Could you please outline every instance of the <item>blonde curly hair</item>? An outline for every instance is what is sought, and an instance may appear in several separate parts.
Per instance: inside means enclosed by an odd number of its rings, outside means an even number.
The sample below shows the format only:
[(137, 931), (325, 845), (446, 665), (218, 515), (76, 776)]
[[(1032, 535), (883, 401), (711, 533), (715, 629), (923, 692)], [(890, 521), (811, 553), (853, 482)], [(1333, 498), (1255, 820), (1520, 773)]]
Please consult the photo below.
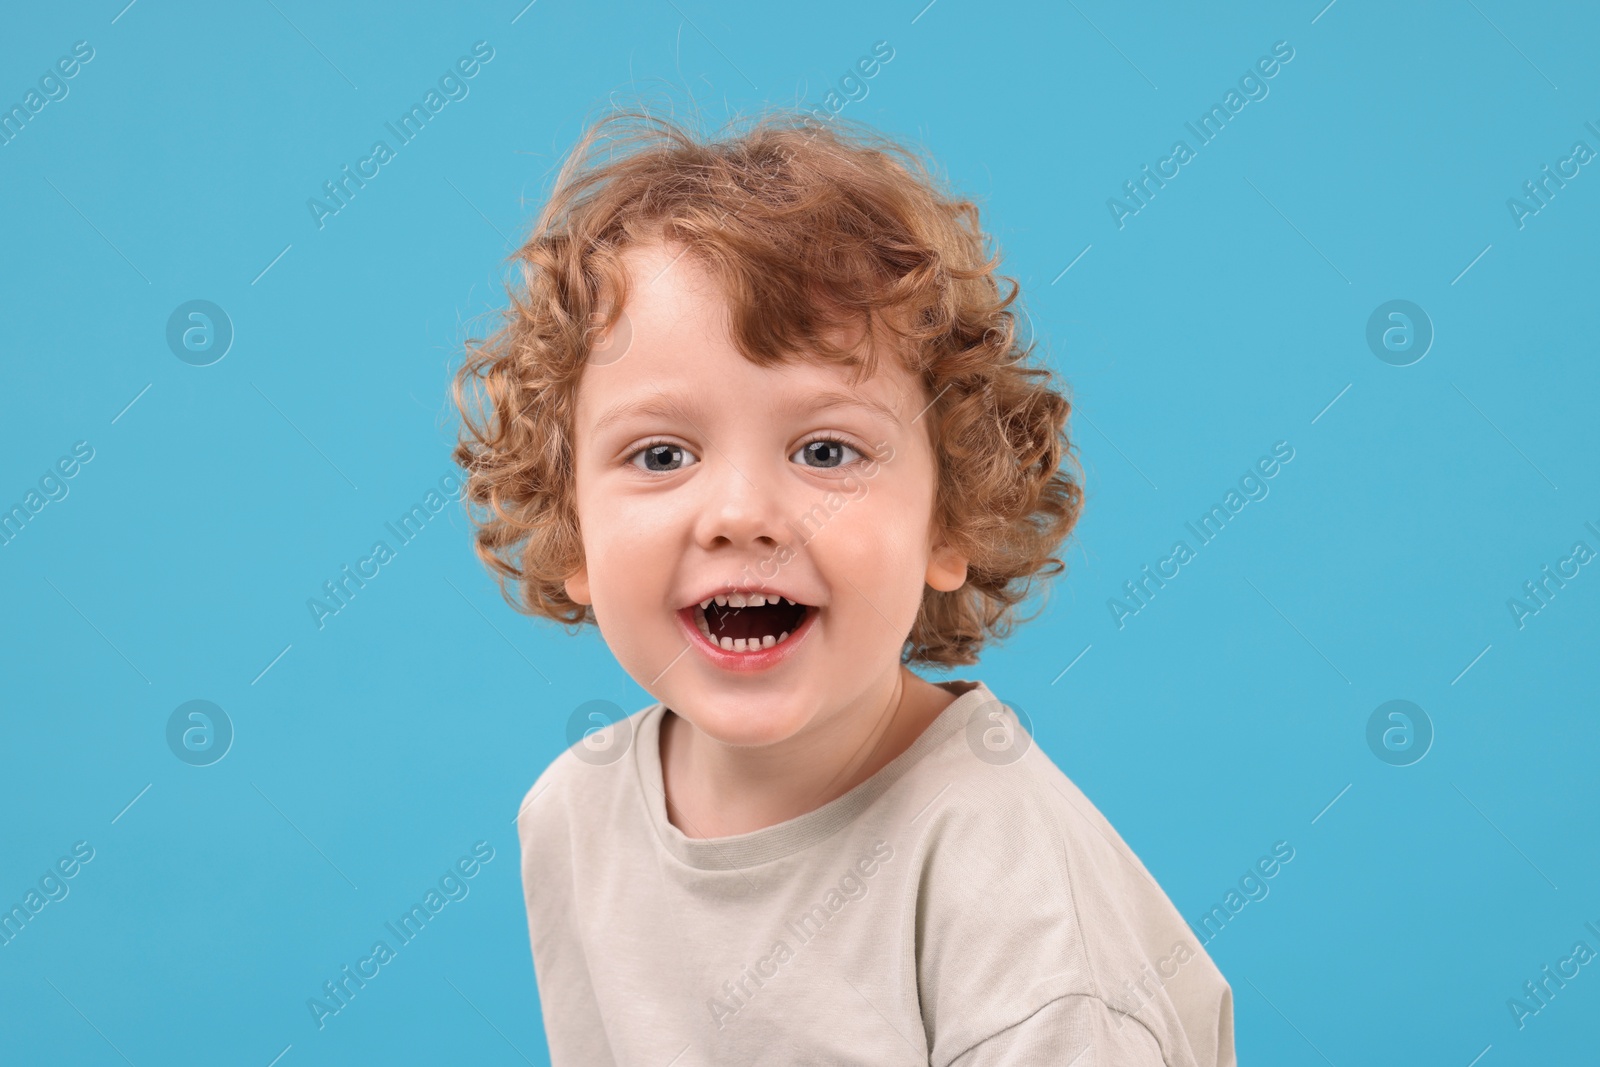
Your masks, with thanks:
[[(933, 515), (946, 543), (969, 560), (966, 583), (951, 593), (927, 587), (901, 660), (948, 667), (974, 663), (987, 639), (1007, 637), (1033, 581), (1065, 570), (1055, 553), (1077, 521), (1082, 503), (1081, 471), (1065, 429), (1072, 406), (1047, 368), (1029, 363), (1035, 345), (1017, 340), (1015, 280), (996, 275), (973, 202), (947, 193), (915, 154), (877, 131), (839, 118), (825, 124), (800, 112), (773, 112), (722, 138), (701, 138), (680, 124), (637, 110), (622, 110), (592, 122), (567, 159), (525, 243), (507, 260), (521, 265), (521, 282), (487, 338), (469, 339), (451, 393), (463, 420), (452, 458), (466, 471), (465, 497), (478, 552), (514, 609), (577, 627), (596, 621), (591, 608), (569, 599), (563, 583), (584, 561), (575, 498), (572, 423), (578, 383), (594, 342), (617, 323), (626, 305), (628, 277), (619, 255), (630, 247), (664, 241), (682, 245), (721, 283), (730, 307), (731, 338), (744, 356), (764, 368), (798, 358), (853, 367), (858, 381), (875, 373), (874, 335), (887, 329), (906, 367), (934, 397), (927, 413), (939, 479)], [(829, 338), (848, 325), (861, 327), (858, 344), (842, 348)]]

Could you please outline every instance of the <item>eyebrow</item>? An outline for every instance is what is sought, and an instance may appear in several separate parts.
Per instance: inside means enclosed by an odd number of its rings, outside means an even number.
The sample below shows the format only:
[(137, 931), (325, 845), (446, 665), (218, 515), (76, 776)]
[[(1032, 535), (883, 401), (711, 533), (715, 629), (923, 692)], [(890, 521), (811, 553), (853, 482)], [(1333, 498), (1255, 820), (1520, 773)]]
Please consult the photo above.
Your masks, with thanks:
[[(615, 424), (630, 418), (645, 416), (680, 418), (693, 423), (691, 415), (700, 413), (697, 405), (661, 392), (616, 405), (597, 418), (592, 427), (592, 433), (599, 435)], [(858, 408), (890, 428), (898, 427), (901, 421), (894, 410), (881, 402), (866, 396), (830, 389), (816, 392), (786, 409), (795, 415), (808, 416), (827, 410), (844, 407)]]

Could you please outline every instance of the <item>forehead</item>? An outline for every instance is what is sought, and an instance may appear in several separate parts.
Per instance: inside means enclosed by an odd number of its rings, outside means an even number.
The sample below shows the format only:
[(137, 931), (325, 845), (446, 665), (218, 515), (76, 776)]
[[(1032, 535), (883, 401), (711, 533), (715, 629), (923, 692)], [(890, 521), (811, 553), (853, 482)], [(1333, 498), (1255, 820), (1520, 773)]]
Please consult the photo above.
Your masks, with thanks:
[[(628, 275), (628, 295), (621, 317), (608, 336), (597, 338), (596, 350), (581, 376), (577, 402), (581, 423), (591, 425), (620, 402), (668, 392), (691, 401), (740, 394), (762, 410), (780, 409), (823, 393), (838, 399), (840, 393), (895, 413), (906, 423), (923, 407), (920, 382), (886, 346), (883, 337), (875, 338), (875, 374), (857, 381), (855, 368), (793, 353), (776, 365), (762, 366), (741, 354), (732, 337), (730, 304), (720, 281), (682, 245), (651, 244), (631, 247), (620, 256)], [(859, 325), (828, 334), (835, 345), (860, 342), (865, 328)]]

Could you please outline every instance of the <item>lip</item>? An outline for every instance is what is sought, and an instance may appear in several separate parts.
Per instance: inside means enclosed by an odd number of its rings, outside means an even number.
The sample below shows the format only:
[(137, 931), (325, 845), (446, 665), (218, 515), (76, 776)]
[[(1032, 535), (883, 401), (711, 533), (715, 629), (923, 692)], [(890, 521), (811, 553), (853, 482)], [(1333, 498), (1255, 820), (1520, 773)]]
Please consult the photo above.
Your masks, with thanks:
[(808, 637), (819, 611), (815, 606), (808, 606), (802, 622), (784, 641), (770, 648), (754, 652), (729, 651), (710, 643), (695, 624), (693, 612), (697, 606), (698, 602), (674, 613), (689, 642), (715, 667), (734, 673), (756, 673), (771, 669), (795, 654), (800, 644)]
[(683, 610), (689, 610), (703, 602), (718, 596), (727, 596), (735, 593), (750, 594), (761, 594), (768, 597), (780, 596), (794, 603), (814, 607), (811, 601), (790, 591), (759, 585), (734, 583), (721, 585), (707, 591), (683, 605)]

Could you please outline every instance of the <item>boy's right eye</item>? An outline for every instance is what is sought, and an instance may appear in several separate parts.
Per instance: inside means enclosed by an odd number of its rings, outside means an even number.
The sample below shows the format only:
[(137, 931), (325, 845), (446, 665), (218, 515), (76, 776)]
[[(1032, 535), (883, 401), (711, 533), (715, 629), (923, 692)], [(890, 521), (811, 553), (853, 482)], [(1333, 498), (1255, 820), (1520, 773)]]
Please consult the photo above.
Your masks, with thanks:
[[(654, 472), (671, 472), (682, 469), (699, 461), (690, 452), (677, 444), (662, 441), (648, 444), (629, 457), (629, 462), (644, 470)], [(638, 462), (640, 457), (644, 457), (643, 463)]]

